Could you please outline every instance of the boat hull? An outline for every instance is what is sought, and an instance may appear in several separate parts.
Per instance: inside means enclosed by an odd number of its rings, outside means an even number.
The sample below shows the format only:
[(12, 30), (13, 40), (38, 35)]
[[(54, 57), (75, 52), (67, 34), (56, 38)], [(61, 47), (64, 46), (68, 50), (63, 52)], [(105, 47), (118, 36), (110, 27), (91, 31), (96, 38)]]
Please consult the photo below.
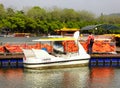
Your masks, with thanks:
[(62, 68), (69, 68), (83, 66), (87, 66), (89, 63), (89, 59), (79, 59), (75, 60), (71, 60), (61, 61), (51, 62), (37, 63), (23, 63), (24, 67), (24, 68), (33, 69), (49, 69)]

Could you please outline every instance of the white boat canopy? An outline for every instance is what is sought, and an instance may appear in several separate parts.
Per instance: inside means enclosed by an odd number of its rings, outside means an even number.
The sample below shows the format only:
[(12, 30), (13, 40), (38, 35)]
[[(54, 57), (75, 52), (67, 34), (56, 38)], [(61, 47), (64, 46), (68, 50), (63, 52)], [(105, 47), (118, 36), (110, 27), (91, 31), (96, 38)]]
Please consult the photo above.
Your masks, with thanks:
[(43, 41), (59, 41), (72, 40), (77, 40), (75, 38), (71, 37), (64, 37), (60, 38), (59, 37), (55, 38), (43, 38), (35, 40), (31, 40), (34, 41), (38, 42)]

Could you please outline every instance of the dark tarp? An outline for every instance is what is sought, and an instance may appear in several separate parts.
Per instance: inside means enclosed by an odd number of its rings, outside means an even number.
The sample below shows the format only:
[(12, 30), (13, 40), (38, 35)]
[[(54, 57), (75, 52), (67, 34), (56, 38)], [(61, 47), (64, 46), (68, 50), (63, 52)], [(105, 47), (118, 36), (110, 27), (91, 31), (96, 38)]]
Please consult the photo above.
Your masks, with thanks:
[(114, 25), (108, 24), (104, 24), (100, 26), (102, 29), (111, 30), (115, 30), (113, 29), (117, 30), (115, 29), (120, 29), (119, 27)]
[(88, 26), (81, 28), (81, 30), (89, 30), (93, 29), (97, 27), (97, 25), (92, 25)]
[(114, 25), (108, 24), (102, 24), (98, 25), (91, 25), (81, 28), (81, 30), (89, 30), (97, 28), (99, 29), (100, 28), (107, 30), (109, 30), (120, 29), (120, 27)]

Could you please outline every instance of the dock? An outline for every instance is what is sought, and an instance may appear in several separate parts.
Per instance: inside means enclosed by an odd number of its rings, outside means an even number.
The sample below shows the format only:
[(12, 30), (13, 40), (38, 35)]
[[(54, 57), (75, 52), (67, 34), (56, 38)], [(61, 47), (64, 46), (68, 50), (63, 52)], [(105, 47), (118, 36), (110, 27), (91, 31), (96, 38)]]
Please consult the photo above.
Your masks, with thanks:
[(89, 67), (120, 67), (120, 48), (119, 46), (116, 50), (117, 54), (95, 54), (91, 55), (91, 58), (89, 62)]
[[(21, 59), (25, 56), (24, 55), (23, 53), (17, 54), (19, 53), (15, 53), (13, 54), (0, 54), (0, 59)], [(91, 58), (119, 58), (120, 60), (120, 53), (116, 54), (93, 54), (92, 53)]]
[[(90, 67), (103, 66), (117, 66), (118, 67), (119, 66), (120, 68), (120, 51), (117, 51), (117, 54), (112, 54), (108, 53), (104, 54), (106, 53), (101, 54), (103, 53), (99, 54), (101, 53), (97, 54), (99, 53), (93, 54), (91, 56), (91, 58), (89, 62)], [(21, 67), (19, 68), (23, 67), (23, 60), (24, 54), (22, 53), (2, 53), (4, 54), (0, 54), (0, 68), (8, 67), (6, 68), (11, 67), (16, 67), (14, 68), (19, 67)], [(119, 48), (118, 50), (120, 50)]]
[(0, 54), (0, 68), (23, 68), (23, 59), (24, 55), (21, 53), (22, 54), (18, 53), (13, 53), (15, 54), (7, 53), (3, 53), (5, 54)]
[(21, 59), (25, 56), (21, 53), (19, 55), (18, 53), (10, 54), (11, 53), (5, 54), (7, 53), (3, 54), (0, 54), (0, 59)]

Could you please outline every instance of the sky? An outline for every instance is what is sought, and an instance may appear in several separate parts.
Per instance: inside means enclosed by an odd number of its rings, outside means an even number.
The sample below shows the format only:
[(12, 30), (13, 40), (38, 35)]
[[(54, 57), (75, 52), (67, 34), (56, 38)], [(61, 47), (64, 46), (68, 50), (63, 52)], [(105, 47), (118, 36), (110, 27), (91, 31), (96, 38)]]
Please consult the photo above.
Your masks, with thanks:
[(56, 7), (61, 8), (66, 8), (73, 9), (79, 11), (85, 10), (93, 13), (97, 15), (100, 15), (102, 13), (107, 15), (113, 13), (120, 13), (120, 0), (0, 0), (0, 3), (4, 5), (5, 8), (9, 8), (9, 7), (14, 9), (17, 10), (22, 10), (27, 7), (29, 7), (38, 6), (42, 8), (52, 8), (56, 6)]

